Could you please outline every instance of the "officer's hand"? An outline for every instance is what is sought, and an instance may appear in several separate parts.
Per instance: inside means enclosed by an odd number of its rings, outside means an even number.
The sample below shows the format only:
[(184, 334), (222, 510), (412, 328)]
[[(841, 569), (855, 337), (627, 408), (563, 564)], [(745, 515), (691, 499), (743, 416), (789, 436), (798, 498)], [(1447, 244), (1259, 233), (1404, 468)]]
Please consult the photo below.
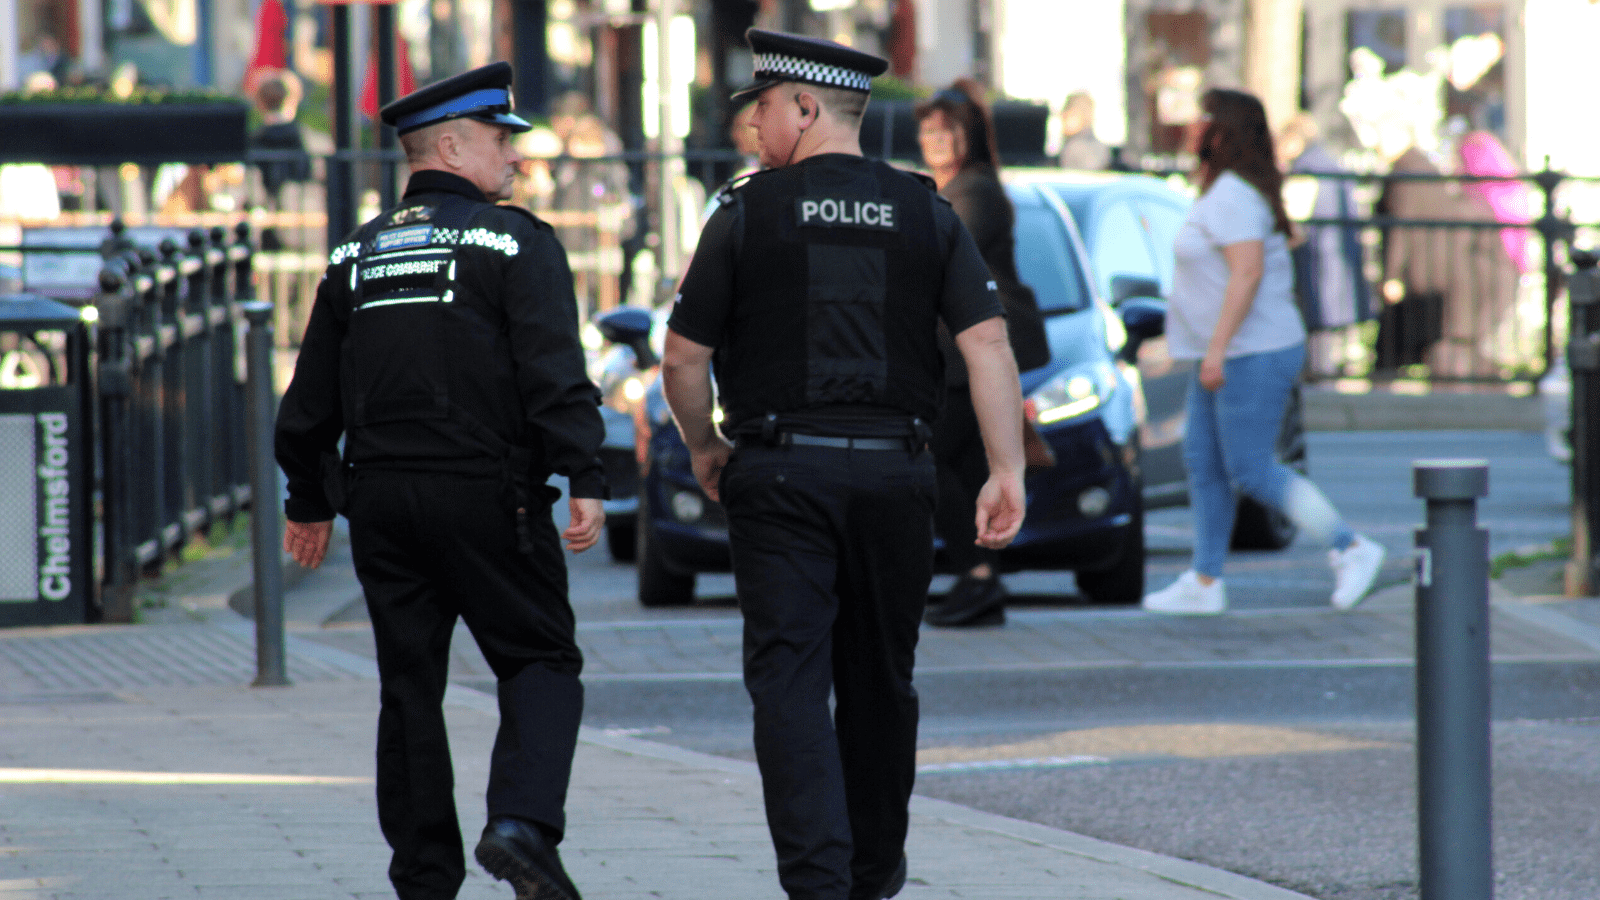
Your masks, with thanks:
[(290, 521), (286, 523), (283, 545), (285, 551), (300, 565), (307, 568), (317, 568), (324, 559), (330, 544), (333, 527), (333, 520), (306, 523)]
[(1025, 495), (1021, 474), (996, 473), (992, 475), (981, 490), (977, 500), (976, 526), (977, 536), (975, 543), (986, 548), (999, 550), (1010, 544), (1019, 532), (1025, 514)]
[(691, 457), (693, 471), (704, 493), (712, 500), (720, 503), (719, 483), (722, 472), (731, 456), (733, 447), (724, 439), (717, 435), (714, 442), (704, 449), (692, 452)]
[(570, 524), (561, 536), (567, 543), (567, 549), (573, 552), (581, 552), (591, 547), (597, 542), (605, 520), (603, 501), (592, 498), (569, 498)]

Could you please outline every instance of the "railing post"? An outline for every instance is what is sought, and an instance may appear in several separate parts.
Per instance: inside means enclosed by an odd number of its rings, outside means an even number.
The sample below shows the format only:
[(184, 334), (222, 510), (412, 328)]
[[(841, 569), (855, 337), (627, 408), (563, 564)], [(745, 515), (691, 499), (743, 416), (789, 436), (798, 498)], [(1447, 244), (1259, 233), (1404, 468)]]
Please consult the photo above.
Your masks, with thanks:
[(266, 302), (250, 301), (243, 306), (250, 327), (247, 340), (249, 432), (251, 451), (251, 494), (254, 577), (254, 611), (258, 673), (253, 686), (281, 686), (290, 683), (286, 677), (281, 536), (279, 521), (278, 477), (273, 448), (273, 436), (276, 407), (272, 370), (272, 305)]
[(141, 566), (158, 566), (170, 548), (166, 538), (167, 458), (165, 412), (167, 349), (165, 335), (167, 321), (163, 311), (164, 276), (153, 252), (142, 246), (134, 251), (140, 263), (139, 270), (147, 285), (141, 296), (141, 325), (147, 339), (147, 351), (142, 350), (136, 364), (140, 374), (137, 412), (146, 453), (141, 462), (139, 477), (142, 534), (136, 534), (136, 539), (151, 546), (150, 554), (140, 553)]
[(1416, 685), (1420, 883), (1420, 900), (1491, 900), (1493, 867), (1491, 840), (1489, 612), (1488, 603), (1488, 532), (1476, 525), (1476, 500), (1488, 492), (1488, 468), (1485, 460), (1419, 460), (1414, 463), (1414, 494), (1426, 501), (1426, 527), (1417, 530), (1416, 631)]
[(1556, 243), (1570, 235), (1571, 226), (1556, 214), (1554, 194), (1566, 176), (1551, 170), (1547, 156), (1543, 170), (1535, 174), (1533, 179), (1543, 193), (1543, 212), (1534, 225), (1541, 238), (1544, 275), (1545, 308), (1544, 313), (1545, 329), (1544, 372), (1549, 372), (1555, 361), (1554, 312), (1560, 291), (1561, 274), (1557, 264)]
[(125, 259), (109, 259), (99, 276), (101, 292), (95, 303), (99, 318), (97, 392), (101, 406), (99, 439), (102, 473), (103, 578), (102, 620), (114, 623), (133, 622), (133, 599), (137, 576), (137, 564), (130, 526), (133, 513), (130, 485), (133, 453), (137, 437), (130, 425), (129, 405), (132, 381), (128, 328), (131, 308), (135, 300)]

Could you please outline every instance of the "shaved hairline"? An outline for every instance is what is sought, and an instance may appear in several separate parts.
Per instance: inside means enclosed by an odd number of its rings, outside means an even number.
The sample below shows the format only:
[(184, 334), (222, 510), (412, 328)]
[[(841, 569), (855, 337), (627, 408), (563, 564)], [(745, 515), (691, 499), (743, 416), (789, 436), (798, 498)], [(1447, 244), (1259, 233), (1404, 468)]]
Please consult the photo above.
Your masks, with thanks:
[(860, 126), (869, 98), (869, 94), (858, 91), (801, 83), (797, 85), (796, 97), (800, 93), (811, 93), (828, 109), (831, 114), (843, 124), (855, 127)]
[(437, 140), (447, 131), (464, 137), (462, 122), (474, 121), (466, 117), (461, 117), (432, 124), (399, 136), (399, 141), (405, 154), (407, 163), (412, 166), (429, 161), (437, 156)]

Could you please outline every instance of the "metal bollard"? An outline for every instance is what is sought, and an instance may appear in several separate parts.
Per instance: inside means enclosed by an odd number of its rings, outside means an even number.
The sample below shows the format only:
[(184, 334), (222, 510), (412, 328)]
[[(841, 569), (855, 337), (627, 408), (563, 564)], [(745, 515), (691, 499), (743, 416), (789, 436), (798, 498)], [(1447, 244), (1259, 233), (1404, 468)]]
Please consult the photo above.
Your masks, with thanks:
[(278, 517), (280, 504), (273, 438), (276, 408), (272, 368), (273, 335), (271, 323), (273, 308), (270, 302), (252, 301), (241, 304), (249, 324), (247, 343), (248, 419), (251, 466), (252, 537), (255, 588), (254, 611), (258, 673), (253, 686), (282, 686), (290, 684), (286, 675), (285, 629), (283, 599), (282, 537)]
[(1487, 461), (1476, 460), (1420, 460), (1413, 462), (1414, 494), (1426, 500), (1426, 527), (1417, 530), (1416, 631), (1416, 684), (1419, 836), (1421, 900), (1490, 900), (1493, 886), (1491, 839), (1489, 618), (1488, 601), (1488, 532), (1476, 525), (1476, 500), (1488, 493)]
[(1600, 259), (1593, 253), (1574, 251), (1571, 256), (1575, 269), (1570, 275), (1568, 286), (1570, 312), (1569, 339), (1566, 355), (1569, 369), (1569, 386), (1572, 499), (1572, 557), (1568, 567), (1565, 593), (1569, 596), (1590, 596), (1600, 585), (1600, 557), (1595, 552), (1600, 532), (1600, 497), (1593, 496), (1600, 483), (1593, 466), (1600, 461), (1600, 396), (1596, 396), (1600, 380), (1600, 269), (1596, 268)]

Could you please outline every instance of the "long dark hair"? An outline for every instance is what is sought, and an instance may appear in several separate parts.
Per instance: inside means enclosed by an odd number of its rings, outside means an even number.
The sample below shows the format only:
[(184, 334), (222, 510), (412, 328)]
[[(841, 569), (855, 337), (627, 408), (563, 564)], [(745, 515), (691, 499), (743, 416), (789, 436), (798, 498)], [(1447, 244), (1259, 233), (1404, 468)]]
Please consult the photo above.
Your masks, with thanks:
[(1211, 88), (1201, 98), (1201, 109), (1209, 119), (1200, 137), (1198, 148), (1200, 189), (1204, 194), (1224, 171), (1232, 171), (1256, 189), (1271, 206), (1275, 221), (1275, 230), (1291, 237), (1294, 233), (1282, 199), (1283, 175), (1277, 165), (1273, 138), (1269, 129), (1263, 103), (1253, 94), (1235, 90)]
[(966, 141), (966, 156), (961, 165), (963, 169), (983, 163), (999, 171), (1000, 161), (992, 116), (983, 96), (982, 87), (971, 77), (962, 77), (955, 80), (950, 87), (937, 92), (930, 99), (919, 102), (913, 109), (918, 123), (936, 111), (943, 112), (949, 121), (959, 129)]

